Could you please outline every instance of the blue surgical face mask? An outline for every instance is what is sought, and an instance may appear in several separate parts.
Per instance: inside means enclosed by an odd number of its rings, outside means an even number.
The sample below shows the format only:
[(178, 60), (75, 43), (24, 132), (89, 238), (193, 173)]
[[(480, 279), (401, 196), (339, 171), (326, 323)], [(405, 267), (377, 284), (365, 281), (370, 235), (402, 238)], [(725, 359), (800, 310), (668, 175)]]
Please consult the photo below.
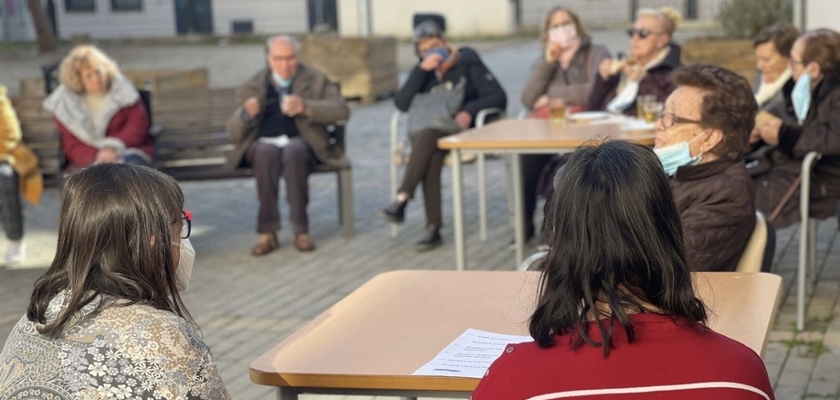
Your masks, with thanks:
[(291, 85), (292, 81), (292, 79), (284, 79), (279, 75), (273, 71), (272, 72), (272, 78), (276, 85), (277, 85), (283, 88), (287, 88)]
[(689, 141), (684, 141), (674, 144), (658, 148), (654, 148), (654, 152), (660, 160), (663, 166), (665, 173), (670, 176), (674, 176), (678, 168), (682, 166), (698, 164), (702, 157), (702, 152), (695, 157), (691, 157), (689, 145), (709, 132), (705, 132)]
[(796, 81), (791, 94), (791, 98), (796, 116), (799, 122), (802, 123), (808, 115), (812, 96), (811, 89), (812, 77), (806, 73), (803, 72)]

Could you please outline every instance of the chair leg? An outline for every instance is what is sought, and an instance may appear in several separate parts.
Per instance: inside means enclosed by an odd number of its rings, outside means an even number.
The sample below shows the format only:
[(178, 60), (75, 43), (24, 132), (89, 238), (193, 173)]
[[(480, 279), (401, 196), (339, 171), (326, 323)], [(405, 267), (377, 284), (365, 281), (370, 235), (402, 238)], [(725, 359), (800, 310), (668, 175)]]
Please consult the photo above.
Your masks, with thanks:
[(808, 252), (809, 220), (807, 217), (801, 219), (800, 228), (799, 261), (796, 280), (797, 284), (797, 296), (796, 300), (797, 306), (797, 315), (796, 326), (798, 331), (802, 331), (804, 328), (805, 306), (805, 299)]
[(352, 170), (348, 168), (337, 171), (338, 185), (339, 207), (339, 219), (344, 231), (344, 236), (349, 238), (354, 236), (354, 206), (352, 182)]
[(485, 160), (485, 153), (479, 152), (477, 160), (479, 207), (480, 238), (480, 242), (486, 242), (487, 238), (487, 220), (486, 187)]
[(809, 226), (809, 234), (808, 262), (810, 278), (809, 290), (808, 294), (813, 294), (817, 280), (816, 250), (816, 239), (817, 221), (814, 219), (810, 219)]

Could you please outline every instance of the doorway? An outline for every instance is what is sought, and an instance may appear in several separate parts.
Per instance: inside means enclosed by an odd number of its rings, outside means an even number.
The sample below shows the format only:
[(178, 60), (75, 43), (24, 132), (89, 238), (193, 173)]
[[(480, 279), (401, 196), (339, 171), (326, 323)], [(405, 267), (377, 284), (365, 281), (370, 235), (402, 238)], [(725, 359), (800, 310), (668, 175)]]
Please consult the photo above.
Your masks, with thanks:
[(212, 0), (175, 0), (176, 22), (177, 33), (182, 35), (191, 33), (204, 34), (213, 34), (212, 5)]
[(336, 32), (338, 31), (337, 20), (337, 11), (336, 0), (308, 0), (309, 31), (315, 33)]

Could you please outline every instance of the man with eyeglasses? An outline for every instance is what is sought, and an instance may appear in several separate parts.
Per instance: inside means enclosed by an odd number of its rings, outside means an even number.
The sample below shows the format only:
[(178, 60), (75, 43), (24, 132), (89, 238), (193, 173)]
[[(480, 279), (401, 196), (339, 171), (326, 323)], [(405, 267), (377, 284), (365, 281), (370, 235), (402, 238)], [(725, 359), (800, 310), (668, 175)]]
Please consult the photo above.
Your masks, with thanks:
[(662, 163), (665, 171), (670, 177), (670, 183), (682, 221), (689, 266), (693, 271), (734, 271), (756, 224), (754, 188), (743, 159), (749, 148), (749, 139), (758, 107), (749, 84), (743, 77), (720, 67), (708, 65), (694, 65), (675, 70), (672, 77), (677, 89), (666, 99), (664, 111), (656, 123), (655, 152)]
[(670, 7), (659, 10), (651, 9), (642, 9), (637, 12), (637, 17), (628, 33), (630, 37), (630, 53), (627, 58), (607, 59), (601, 63), (588, 103), (588, 110), (606, 110), (633, 116), (637, 114), (636, 100), (639, 96), (648, 95), (656, 97), (656, 101), (663, 102), (674, 88), (670, 78), (671, 72), (681, 65), (680, 59), (681, 49), (671, 41), (671, 37), (681, 19), (680, 13)]

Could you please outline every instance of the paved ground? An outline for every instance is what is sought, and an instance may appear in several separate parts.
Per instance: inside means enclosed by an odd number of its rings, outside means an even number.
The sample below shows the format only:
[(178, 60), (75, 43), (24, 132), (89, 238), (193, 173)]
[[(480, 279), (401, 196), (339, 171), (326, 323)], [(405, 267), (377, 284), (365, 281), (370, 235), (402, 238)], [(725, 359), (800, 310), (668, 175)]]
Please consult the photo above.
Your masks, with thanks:
[[(256, 201), (253, 181), (247, 179), (183, 183), (188, 208), (194, 212), (193, 242), (198, 255), (190, 289), (185, 294), (185, 301), (202, 328), (206, 341), (212, 348), (233, 399), (269, 399), (273, 390), (249, 382), (248, 363), (378, 273), (398, 269), (454, 269), (451, 227), (444, 228), (446, 245), (432, 253), (416, 254), (411, 246), (423, 232), (422, 203), (410, 203), (407, 220), (398, 239), (389, 239), (389, 226), (377, 217), (377, 211), (387, 203), (390, 195), (388, 185), (388, 121), (393, 108), (389, 100), (354, 108), (348, 128), (349, 153), (354, 165), (356, 237), (345, 240), (337, 223), (336, 179), (329, 174), (311, 177), (311, 232), (320, 248), (311, 255), (294, 251), (287, 231), (281, 232), (282, 249), (268, 256), (255, 259), (247, 253), (254, 240)], [(796, 228), (777, 232), (777, 252), (773, 271), (784, 277), (785, 297), (764, 358), (778, 399), (840, 398), (840, 272), (840, 256), (837, 221), (829, 220), (819, 223), (818, 244), (819, 282), (809, 299), (807, 331), (794, 334), (795, 292), (791, 290), (797, 257)], [(12, 326), (24, 312), (34, 279), (42, 274), (54, 255), (59, 192), (52, 188), (46, 192), (41, 206), (25, 208), (29, 259), (18, 269), (0, 268), (0, 343), (4, 342)], [(479, 243), (477, 209), (475, 202), (475, 165), (465, 167), (466, 216), (469, 269), (506, 270), (513, 269), (513, 254), (505, 249), (512, 236), (508, 226), (503, 164), (499, 158), (488, 161), (489, 238), (486, 243)], [(248, 77), (258, 65), (259, 48), (233, 46), (222, 51), (212, 45), (173, 49), (125, 48), (119, 50), (142, 60), (156, 59), (158, 68), (209, 64), (212, 77), (217, 69), (229, 69), (228, 77)], [(484, 59), (509, 93), (511, 116), (519, 110), (518, 98), (526, 78), (528, 67), (537, 54), (538, 44), (534, 41), (482, 44)], [(40, 59), (12, 60), (1, 55), (0, 83), (12, 80), (7, 72), (36, 67)], [(444, 220), (451, 222), (450, 173), (444, 170)], [(598, 33), (595, 38), (617, 50), (625, 39), (615, 32)], [(342, 397), (307, 396), (311, 399)]]

